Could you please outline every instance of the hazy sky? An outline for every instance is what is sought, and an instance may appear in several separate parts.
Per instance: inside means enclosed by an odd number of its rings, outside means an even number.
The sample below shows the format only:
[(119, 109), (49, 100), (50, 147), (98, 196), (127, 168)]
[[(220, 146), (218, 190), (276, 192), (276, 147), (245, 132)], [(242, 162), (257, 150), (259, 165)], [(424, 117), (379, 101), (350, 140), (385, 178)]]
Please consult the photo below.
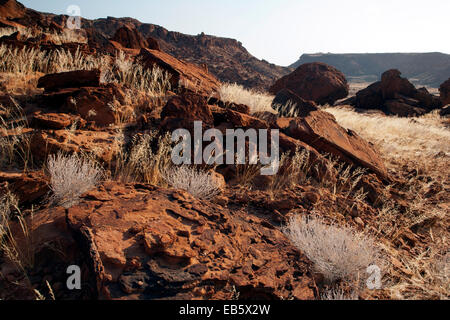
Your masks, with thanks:
[(28, 7), (41, 11), (56, 13), (65, 13), (68, 5), (78, 5), (81, 9), (81, 15), (89, 19), (109, 16), (120, 17), (132, 17), (144, 22), (160, 25), (170, 30), (196, 35), (202, 32), (219, 36), (234, 38), (242, 42), (249, 52), (259, 58), (281, 65), (288, 65), (296, 61), (302, 53), (330, 52), (335, 53), (398, 52), (431, 52), (438, 51), (450, 54), (450, 42), (447, 37), (450, 27), (450, 0), (253, 0), (73, 0), (18, 0)]

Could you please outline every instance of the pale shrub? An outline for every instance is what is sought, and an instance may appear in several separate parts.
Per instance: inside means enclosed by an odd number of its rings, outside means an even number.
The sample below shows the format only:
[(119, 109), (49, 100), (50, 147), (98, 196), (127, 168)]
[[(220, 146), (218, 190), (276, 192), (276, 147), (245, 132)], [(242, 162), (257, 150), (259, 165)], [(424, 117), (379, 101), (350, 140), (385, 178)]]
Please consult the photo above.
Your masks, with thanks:
[(218, 180), (213, 176), (211, 172), (205, 172), (193, 167), (182, 165), (184, 166), (172, 167), (163, 171), (162, 175), (166, 182), (174, 188), (185, 190), (197, 198), (207, 200), (212, 199), (221, 193), (221, 186)]
[(340, 301), (349, 300), (360, 300), (358, 299), (358, 295), (355, 290), (349, 294), (347, 294), (344, 290), (340, 289), (329, 289), (322, 294), (321, 297), (322, 300), (336, 300)]
[(103, 174), (101, 169), (91, 161), (83, 158), (75, 154), (68, 156), (59, 153), (56, 155), (51, 155), (48, 160), (47, 164), (50, 175), (50, 187), (53, 193), (52, 199), (52, 203), (68, 207), (74, 205), (82, 194), (93, 188), (101, 179)]
[(358, 233), (347, 227), (339, 227), (335, 225), (327, 225), (319, 218), (315, 218), (293, 217), (283, 231), (297, 248), (301, 250), (314, 264), (315, 268), (319, 273), (323, 274), (326, 279), (332, 282), (341, 279), (349, 280), (356, 279), (365, 272), (367, 267), (379, 260), (379, 251), (375, 246), (372, 240), (362, 233)]
[(271, 107), (274, 97), (268, 94), (246, 89), (242, 85), (226, 83), (222, 84), (218, 91), (220, 98), (223, 102), (230, 103), (242, 104), (247, 105), (250, 109), (251, 113), (263, 112), (267, 112), (276, 113), (276, 111)]

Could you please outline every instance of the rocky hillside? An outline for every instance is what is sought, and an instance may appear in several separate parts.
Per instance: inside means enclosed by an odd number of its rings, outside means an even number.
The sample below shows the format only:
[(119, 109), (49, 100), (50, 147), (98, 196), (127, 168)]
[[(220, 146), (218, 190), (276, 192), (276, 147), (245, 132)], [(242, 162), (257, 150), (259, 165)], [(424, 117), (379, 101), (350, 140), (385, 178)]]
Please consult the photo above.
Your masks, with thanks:
[(335, 67), (344, 73), (350, 81), (355, 80), (351, 78), (359, 78), (364, 81), (371, 82), (378, 80), (380, 75), (385, 71), (389, 69), (397, 69), (414, 84), (424, 86), (428, 86), (436, 88), (450, 76), (450, 55), (436, 52), (434, 53), (386, 53), (364, 54), (303, 54), (298, 61), (290, 66), (296, 68), (302, 64), (314, 62), (320, 62), (328, 64)]
[(249, 88), (267, 89), (269, 85), (279, 78), (289, 73), (290, 69), (271, 64), (264, 60), (260, 60), (251, 55), (243, 46), (242, 43), (234, 39), (224, 38), (201, 34), (194, 36), (176, 32), (169, 31), (161, 26), (139, 22), (138, 20), (126, 18), (115, 18), (109, 17), (105, 19), (99, 19), (91, 21), (84, 21), (83, 26), (91, 26), (106, 36), (111, 37), (117, 29), (124, 25), (133, 26), (141, 32), (145, 38), (150, 36), (158, 40), (162, 50), (180, 59), (197, 64), (204, 64), (208, 66), (210, 72), (223, 82), (237, 83)]
[[(99, 37), (111, 38), (120, 27), (127, 26), (137, 29), (145, 38), (152, 37), (158, 41), (162, 50), (180, 59), (200, 65), (206, 65), (211, 73), (223, 82), (238, 83), (248, 88), (265, 89), (276, 80), (289, 73), (291, 69), (272, 64), (264, 60), (260, 60), (251, 55), (243, 46), (241, 42), (234, 39), (217, 37), (203, 34), (195, 35), (189, 35), (177, 32), (173, 32), (155, 24), (143, 23), (133, 18), (118, 18), (108, 17), (104, 19), (88, 20), (82, 19), (82, 28), (92, 28), (99, 33)], [(16, 0), (0, 0), (0, 26), (14, 26), (15, 22), (25, 26), (36, 25), (43, 27), (54, 21), (63, 26), (68, 16), (41, 13), (26, 8)]]

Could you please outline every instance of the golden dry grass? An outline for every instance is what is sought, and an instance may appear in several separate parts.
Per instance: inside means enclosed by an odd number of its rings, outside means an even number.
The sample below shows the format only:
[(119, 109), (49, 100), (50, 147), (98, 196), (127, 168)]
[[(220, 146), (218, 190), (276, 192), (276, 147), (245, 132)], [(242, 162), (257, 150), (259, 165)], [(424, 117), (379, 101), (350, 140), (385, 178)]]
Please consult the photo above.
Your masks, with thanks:
[[(328, 108), (324, 110), (333, 114), (341, 125), (353, 130), (372, 143), (379, 149), (391, 174), (401, 180), (400, 193), (405, 200), (402, 205), (407, 207), (401, 209), (389, 194), (390, 187), (386, 187), (386, 196), (382, 201), (383, 205), (379, 208), (377, 217), (366, 227), (376, 231), (379, 243), (383, 246), (383, 251), (389, 258), (385, 271), (384, 286), (383, 292), (393, 299), (449, 299), (450, 289), (448, 282), (449, 227), (450, 169), (450, 131), (446, 124), (446, 120), (436, 113), (414, 118), (402, 118), (358, 113), (348, 107), (341, 108)], [(419, 235), (419, 239), (410, 251), (398, 247), (398, 241), (406, 234)]]
[(222, 84), (218, 91), (220, 97), (222, 101), (230, 103), (243, 104), (248, 106), (252, 114), (259, 112), (265, 112), (276, 113), (271, 106), (274, 96), (264, 93), (246, 89), (242, 85), (226, 83)]

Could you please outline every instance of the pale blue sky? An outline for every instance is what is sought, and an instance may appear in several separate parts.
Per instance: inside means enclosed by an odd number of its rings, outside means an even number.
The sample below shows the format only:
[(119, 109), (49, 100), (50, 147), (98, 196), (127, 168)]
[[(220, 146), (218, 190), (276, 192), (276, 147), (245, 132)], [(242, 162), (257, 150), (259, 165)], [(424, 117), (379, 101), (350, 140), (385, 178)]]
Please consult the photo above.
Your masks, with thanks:
[(160, 25), (170, 30), (194, 35), (203, 32), (209, 34), (237, 39), (256, 57), (281, 65), (288, 65), (296, 61), (302, 53), (330, 52), (335, 53), (396, 52), (430, 52), (438, 51), (450, 54), (450, 42), (447, 37), (450, 27), (450, 0), (249, 0), (80, 0), (18, 0), (28, 7), (41, 11), (56, 13), (66, 13), (66, 8), (70, 5), (78, 5), (81, 9), (81, 16), (92, 19), (109, 16), (120, 17), (132, 17), (144, 22)]

